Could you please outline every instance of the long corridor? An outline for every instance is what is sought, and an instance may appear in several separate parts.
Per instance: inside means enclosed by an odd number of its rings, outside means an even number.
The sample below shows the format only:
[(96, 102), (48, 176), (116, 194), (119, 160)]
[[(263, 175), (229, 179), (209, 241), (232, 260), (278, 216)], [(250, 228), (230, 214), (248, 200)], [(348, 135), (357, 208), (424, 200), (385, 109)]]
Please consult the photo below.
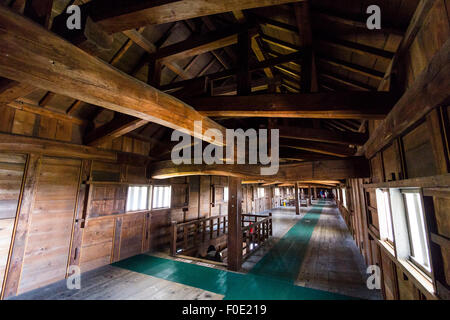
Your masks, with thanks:
[(18, 296), (18, 299), (246, 299), (351, 299), (355, 298), (376, 299), (380, 298), (379, 292), (368, 290), (365, 285), (364, 264), (335, 206), (329, 202), (320, 201), (307, 208), (302, 208), (302, 214), (297, 216), (292, 208), (281, 208), (272, 210), (274, 222), (274, 236), (266, 246), (261, 248), (245, 262), (241, 273), (232, 272), (191, 261), (147, 254), (139, 255), (87, 273), (82, 275), (81, 290), (68, 290), (64, 281)]

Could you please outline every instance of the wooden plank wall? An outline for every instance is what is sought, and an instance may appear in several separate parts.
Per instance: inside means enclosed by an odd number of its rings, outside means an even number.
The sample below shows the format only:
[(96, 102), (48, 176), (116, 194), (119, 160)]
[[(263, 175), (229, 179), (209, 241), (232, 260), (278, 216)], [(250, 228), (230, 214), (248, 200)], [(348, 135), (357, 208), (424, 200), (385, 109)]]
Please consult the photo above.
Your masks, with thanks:
[[(82, 144), (82, 138), (85, 133), (86, 125), (81, 119), (72, 118), (61, 113), (61, 117), (67, 117), (68, 120), (60, 119), (50, 116), (34, 113), (26, 110), (22, 110), (5, 105), (0, 105), (0, 114), (2, 114), (0, 121), (0, 132), (48, 139), (79, 144)], [(150, 149), (150, 142), (130, 137), (122, 136), (103, 144), (98, 148), (133, 153), (148, 156)]]
[[(402, 135), (373, 156), (370, 160), (371, 168), (371, 179), (348, 179), (345, 184), (347, 192), (348, 205), (345, 209), (339, 200), (338, 205), (355, 240), (368, 265), (375, 264), (380, 265), (382, 272), (382, 291), (386, 299), (450, 299), (449, 291), (450, 283), (450, 216), (450, 192), (448, 188), (449, 158), (449, 106), (437, 106), (420, 121), (411, 125)], [(429, 292), (404, 266), (397, 258), (379, 243), (380, 234), (375, 190), (377, 186), (394, 186), (421, 187), (424, 197), (424, 206), (432, 260), (432, 279), (435, 292)], [(428, 64), (433, 56), (450, 37), (450, 6), (448, 1), (437, 0), (413, 42), (406, 55), (406, 88), (410, 87)], [(370, 121), (369, 132), (373, 132), (379, 122)], [(341, 196), (343, 189), (337, 189)]]

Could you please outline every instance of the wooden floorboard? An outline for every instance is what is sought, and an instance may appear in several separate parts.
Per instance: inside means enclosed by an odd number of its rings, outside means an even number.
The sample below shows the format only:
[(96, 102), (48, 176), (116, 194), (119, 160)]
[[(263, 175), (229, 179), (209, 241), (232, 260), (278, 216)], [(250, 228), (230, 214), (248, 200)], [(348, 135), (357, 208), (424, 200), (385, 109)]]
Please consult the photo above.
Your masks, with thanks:
[(112, 266), (106, 266), (87, 272), (81, 276), (81, 290), (69, 290), (66, 285), (66, 281), (60, 281), (51, 285), (38, 289), (29, 292), (13, 298), (15, 300), (222, 300), (223, 296), (215, 293), (173, 282), (119, 268)]
[(367, 275), (365, 273), (366, 267), (363, 259), (337, 208), (333, 206), (331, 207), (324, 207), (309, 243), (308, 249), (303, 261), (296, 283), (301, 286), (333, 292), (365, 299), (382, 299), (381, 294), (378, 290), (369, 290), (366, 286)]

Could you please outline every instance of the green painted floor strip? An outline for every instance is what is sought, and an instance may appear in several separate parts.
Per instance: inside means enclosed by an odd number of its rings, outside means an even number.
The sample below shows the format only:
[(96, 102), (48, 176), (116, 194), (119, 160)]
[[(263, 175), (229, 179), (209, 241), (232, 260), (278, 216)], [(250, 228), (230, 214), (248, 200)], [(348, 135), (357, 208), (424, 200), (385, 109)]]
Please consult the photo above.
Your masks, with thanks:
[(140, 255), (112, 264), (114, 266), (145, 274), (152, 276), (224, 295), (226, 300), (334, 300), (353, 299), (347, 296), (293, 285), (298, 273), (310, 238), (322, 210), (321, 205), (316, 205), (298, 222), (284, 236), (248, 274), (241, 274), (157, 257), (145, 255)]
[(323, 206), (320, 204), (314, 206), (311, 210), (288, 231), (253, 268), (249, 273), (263, 276), (274, 277), (280, 280), (295, 282), (298, 274), (311, 237), (315, 227), (319, 221)]

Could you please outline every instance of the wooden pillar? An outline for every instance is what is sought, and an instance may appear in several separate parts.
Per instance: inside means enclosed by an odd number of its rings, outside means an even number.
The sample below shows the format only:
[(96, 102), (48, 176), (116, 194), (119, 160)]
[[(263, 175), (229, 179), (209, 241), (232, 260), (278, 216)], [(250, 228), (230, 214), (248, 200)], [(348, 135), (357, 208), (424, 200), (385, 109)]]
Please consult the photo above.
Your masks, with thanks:
[(298, 182), (296, 182), (295, 185), (295, 191), (294, 189), (295, 195), (295, 205), (296, 215), (299, 215), (300, 214), (299, 201)]
[(228, 269), (234, 271), (240, 270), (242, 262), (242, 245), (243, 241), (242, 237), (241, 216), (241, 211), (242, 187), (240, 178), (233, 177), (229, 177), (229, 181), (228, 188), (229, 192), (228, 213), (228, 236), (227, 241), (228, 253)]
[(314, 187), (314, 199), (317, 199), (317, 189), (318, 188)]
[(249, 61), (250, 57), (251, 43), (248, 30), (247, 28), (238, 34), (238, 45), (237, 43), (238, 50), (238, 62), (237, 85), (237, 95), (249, 95), (251, 92), (251, 76), (249, 70)]
[(35, 186), (36, 186), (40, 170), (41, 156), (37, 154), (30, 154), (28, 157), (19, 204), (15, 221), (15, 229), (12, 240), (12, 249), (10, 258), (5, 273), (5, 277), (2, 295), (2, 299), (17, 295), (18, 290), (28, 236), (29, 226), (29, 221), (31, 218), (36, 190)]

